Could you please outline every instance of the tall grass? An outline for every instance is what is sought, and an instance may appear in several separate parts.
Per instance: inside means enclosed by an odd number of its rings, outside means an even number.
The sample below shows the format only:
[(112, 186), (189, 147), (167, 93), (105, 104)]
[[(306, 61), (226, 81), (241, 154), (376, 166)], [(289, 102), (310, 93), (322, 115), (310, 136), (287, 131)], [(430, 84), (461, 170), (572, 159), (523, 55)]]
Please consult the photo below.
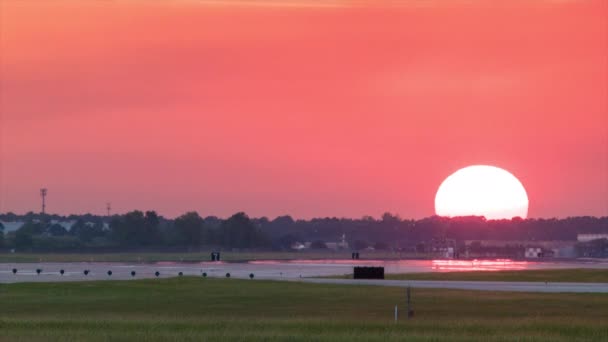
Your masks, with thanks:
[(367, 286), (349, 286), (228, 279), (207, 279), (185, 277), (122, 282), (50, 283), (25, 283), (0, 286), (0, 340), (15, 341), (76, 341), (135, 340), (158, 341), (238, 340), (297, 341), (324, 340), (332, 341), (437, 340), (490, 340), (539, 340), (556, 341), (591, 340), (608, 341), (608, 294), (544, 294), (412, 289), (415, 318), (394, 323), (393, 309), (396, 304), (404, 311), (405, 289)]

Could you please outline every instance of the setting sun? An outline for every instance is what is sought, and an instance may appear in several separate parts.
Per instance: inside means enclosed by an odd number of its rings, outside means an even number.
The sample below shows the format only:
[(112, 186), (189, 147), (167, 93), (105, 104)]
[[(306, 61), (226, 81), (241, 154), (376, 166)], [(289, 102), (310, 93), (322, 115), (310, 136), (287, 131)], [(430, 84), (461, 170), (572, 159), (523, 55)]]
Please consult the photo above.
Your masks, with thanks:
[(514, 217), (526, 218), (528, 210), (528, 197), (525, 189), (519, 180), (509, 172), (496, 167), (483, 165), (474, 165), (459, 170), (445, 179), (438, 189), (435, 199), (436, 214), (442, 216), (484, 216), (488, 219), (510, 219)]

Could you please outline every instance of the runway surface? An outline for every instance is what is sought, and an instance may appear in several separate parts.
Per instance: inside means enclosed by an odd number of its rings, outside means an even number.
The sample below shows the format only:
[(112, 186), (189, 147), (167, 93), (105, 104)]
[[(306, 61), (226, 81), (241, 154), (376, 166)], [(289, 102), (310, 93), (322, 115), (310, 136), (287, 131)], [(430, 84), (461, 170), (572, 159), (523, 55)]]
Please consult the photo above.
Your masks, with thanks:
[(301, 281), (309, 283), (319, 283), (411, 287), (424, 288), (441, 288), (498, 291), (557, 292), (591, 292), (608, 293), (608, 284), (588, 283), (556, 283), (454, 281), (415, 281), (381, 280), (323, 279), (311, 277), (351, 274), (354, 266), (384, 266), (387, 273), (446, 272), (480, 270), (560, 269), (567, 268), (594, 268), (608, 270), (608, 261), (598, 262), (537, 262), (502, 260), (412, 260), (390, 261), (366, 260), (294, 260), (290, 261), (253, 261), (245, 263), (208, 262), (192, 263), (165, 262), (150, 264), (100, 263), (96, 262), (70, 263), (0, 263), (0, 283), (35, 282), (95, 281), (108, 280), (126, 280), (175, 277), (180, 275), (191, 276), (225, 277), (229, 273), (231, 278), (249, 278), (252, 273), (255, 279), (294, 281)]

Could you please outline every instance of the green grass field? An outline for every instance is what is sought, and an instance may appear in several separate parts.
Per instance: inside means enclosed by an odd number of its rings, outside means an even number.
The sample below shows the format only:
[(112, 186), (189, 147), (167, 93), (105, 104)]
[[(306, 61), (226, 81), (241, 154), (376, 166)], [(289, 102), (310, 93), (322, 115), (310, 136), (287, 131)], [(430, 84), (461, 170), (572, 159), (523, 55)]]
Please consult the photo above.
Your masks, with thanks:
[[(58, 262), (140, 262), (149, 263), (163, 261), (174, 261), (197, 262), (210, 260), (210, 251), (203, 252), (165, 253), (6, 253), (0, 254), (0, 263)], [(222, 260), (227, 261), (272, 260), (315, 259), (351, 259), (351, 252), (345, 251), (319, 250), (321, 251), (291, 252), (221, 252)], [(378, 251), (376, 252), (364, 254), (362, 258), (369, 259), (378, 259), (425, 258), (425, 256), (412, 254), (387, 252)]]
[(316, 340), (339, 341), (373, 341), (397, 340), (424, 341), (455, 340), (466, 341), (575, 341), (608, 341), (608, 294), (544, 294), (412, 289), (415, 318), (395, 323), (393, 317), (394, 304), (404, 307), (405, 289), (367, 286), (348, 286), (228, 279), (183, 278), (127, 281), (106, 281), (82, 283), (32, 283), (0, 285), (0, 340), (5, 341), (177, 341), (224, 340), (305, 341)]

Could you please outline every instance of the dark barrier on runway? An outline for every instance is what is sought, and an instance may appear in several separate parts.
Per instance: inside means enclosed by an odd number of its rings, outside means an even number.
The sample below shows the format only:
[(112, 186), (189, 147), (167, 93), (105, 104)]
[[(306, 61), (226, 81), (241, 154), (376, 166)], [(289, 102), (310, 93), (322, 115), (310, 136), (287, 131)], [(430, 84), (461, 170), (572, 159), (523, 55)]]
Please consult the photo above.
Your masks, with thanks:
[(107, 272), (108, 276), (111, 276), (112, 275), (112, 271), (110, 270)]
[(252, 273), (249, 275), (250, 279), (253, 279), (254, 278), (254, 274)]
[(230, 273), (226, 273), (226, 278), (230, 278), (231, 274), (230, 276)]
[(157, 276), (158, 278), (160, 274), (157, 270), (155, 273), (156, 278)]
[(88, 275), (90, 271), (88, 270), (84, 270), (84, 272), (83, 272), (86, 277)]
[(62, 274), (63, 276), (65, 272), (62, 268), (60, 271), (61, 276)]
[(16, 274), (17, 273), (17, 269), (15, 268), (12, 269), (13, 274)]
[(136, 274), (136, 272), (135, 271), (131, 271), (131, 275), (133, 278)]
[(41, 269), (37, 269), (36, 272), (39, 276), (40, 275), (42, 271)]
[(353, 276), (354, 279), (384, 279), (384, 267), (354, 267), (354, 271)]

